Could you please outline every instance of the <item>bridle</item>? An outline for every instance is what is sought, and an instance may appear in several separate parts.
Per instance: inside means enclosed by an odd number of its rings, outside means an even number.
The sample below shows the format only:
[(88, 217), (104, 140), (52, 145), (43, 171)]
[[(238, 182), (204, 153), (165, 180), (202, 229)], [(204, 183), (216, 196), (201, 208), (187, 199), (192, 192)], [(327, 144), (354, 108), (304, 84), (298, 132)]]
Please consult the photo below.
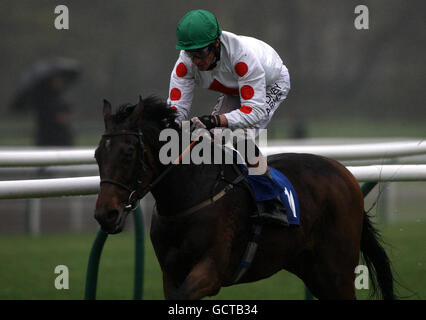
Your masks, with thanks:
[(99, 184), (111, 184), (116, 186), (129, 192), (129, 197), (127, 201), (124, 205), (124, 211), (129, 212), (136, 208), (138, 199), (141, 199), (152, 190), (152, 188), (156, 186), (173, 167), (173, 164), (169, 164), (167, 168), (151, 183), (139, 194), (138, 191), (142, 183), (142, 175), (146, 172), (146, 168), (144, 160), (145, 150), (144, 144), (142, 139), (143, 135), (141, 131), (130, 131), (122, 130), (124, 131), (110, 133), (101, 135), (104, 137), (110, 137), (128, 135), (134, 136), (138, 137), (140, 153), (139, 159), (141, 171), (140, 175), (136, 178), (136, 187), (132, 188), (131, 186), (127, 185), (112, 179), (102, 179)]
[(137, 131), (122, 131), (118, 132), (115, 132), (101, 135), (102, 137), (109, 138), (117, 136), (122, 136), (129, 135), (138, 137), (139, 150), (140, 154), (139, 155), (139, 159), (141, 171), (140, 176), (137, 177), (136, 181), (136, 185), (134, 188), (112, 179), (102, 179), (99, 184), (111, 184), (121, 188), (129, 192), (129, 197), (127, 201), (124, 206), (125, 211), (130, 211), (136, 208), (137, 204), (136, 205), (137, 200), (142, 198), (145, 194), (149, 192), (149, 189), (141, 198), (138, 194), (138, 190), (142, 182), (141, 177), (146, 170), (144, 159), (145, 150), (142, 138), (143, 135), (141, 131), (135, 132)]

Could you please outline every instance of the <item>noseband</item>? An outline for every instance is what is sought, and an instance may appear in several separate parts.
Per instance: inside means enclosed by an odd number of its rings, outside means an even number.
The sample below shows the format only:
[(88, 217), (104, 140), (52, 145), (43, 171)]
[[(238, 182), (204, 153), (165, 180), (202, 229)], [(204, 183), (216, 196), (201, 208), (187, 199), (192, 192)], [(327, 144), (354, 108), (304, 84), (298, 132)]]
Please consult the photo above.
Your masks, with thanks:
[[(100, 184), (105, 184), (105, 183), (114, 185), (119, 187), (125, 190), (130, 194), (126, 204), (124, 206), (125, 211), (133, 210), (136, 206), (136, 201), (142, 197), (139, 197), (137, 192), (142, 181), (140, 175), (136, 181), (136, 187), (134, 188), (114, 180), (110, 179), (104, 179), (100, 181)], [(128, 135), (135, 136), (138, 138), (140, 153), (139, 157), (139, 161), (141, 165), (142, 170), (141, 175), (146, 171), (144, 160), (144, 156), (145, 150), (142, 138), (143, 135), (141, 131), (136, 132), (134, 131), (122, 131), (113, 133), (105, 134), (101, 137), (106, 137), (123, 136)]]

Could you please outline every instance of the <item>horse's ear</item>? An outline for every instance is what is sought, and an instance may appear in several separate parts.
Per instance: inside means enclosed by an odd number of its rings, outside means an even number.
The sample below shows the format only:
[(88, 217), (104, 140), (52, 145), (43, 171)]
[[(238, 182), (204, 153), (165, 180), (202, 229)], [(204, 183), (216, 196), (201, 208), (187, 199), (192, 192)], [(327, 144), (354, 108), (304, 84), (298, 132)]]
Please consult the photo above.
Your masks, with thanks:
[(105, 128), (107, 127), (107, 123), (109, 122), (109, 117), (110, 119), (112, 107), (109, 101), (105, 99), (103, 101), (103, 114), (104, 118)]
[(142, 113), (144, 108), (143, 100), (141, 95), (139, 95), (138, 108), (139, 110), (140, 108)]
[(132, 115), (132, 119), (137, 122), (141, 121), (143, 112), (144, 111), (144, 107), (143, 100), (141, 95), (139, 95), (139, 100), (137, 105)]

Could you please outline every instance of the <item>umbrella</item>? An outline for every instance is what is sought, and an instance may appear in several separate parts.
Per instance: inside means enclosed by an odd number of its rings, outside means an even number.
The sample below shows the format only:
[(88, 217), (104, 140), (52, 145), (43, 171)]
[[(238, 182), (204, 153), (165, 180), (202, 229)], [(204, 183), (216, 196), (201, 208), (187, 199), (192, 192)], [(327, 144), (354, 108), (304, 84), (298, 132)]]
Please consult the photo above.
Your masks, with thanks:
[(31, 100), (39, 91), (44, 89), (49, 80), (55, 77), (61, 77), (65, 85), (68, 85), (75, 81), (81, 71), (80, 67), (80, 63), (75, 60), (61, 57), (53, 58), (39, 61), (29, 70), (22, 75), (17, 88), (13, 97), (12, 108), (17, 109), (23, 109), (27, 106), (27, 102)]

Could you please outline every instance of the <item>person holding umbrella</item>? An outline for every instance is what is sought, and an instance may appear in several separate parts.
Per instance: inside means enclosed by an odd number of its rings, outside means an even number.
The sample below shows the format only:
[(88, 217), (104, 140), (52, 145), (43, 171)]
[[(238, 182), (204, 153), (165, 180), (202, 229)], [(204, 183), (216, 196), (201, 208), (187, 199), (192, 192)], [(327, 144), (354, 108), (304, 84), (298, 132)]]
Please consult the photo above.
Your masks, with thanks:
[(12, 102), (12, 109), (19, 111), (27, 109), (33, 109), (36, 114), (37, 123), (35, 137), (35, 143), (39, 146), (73, 146), (74, 140), (70, 120), (71, 109), (69, 104), (62, 98), (65, 91), (78, 77), (80, 73), (80, 64), (75, 60), (64, 58), (53, 58), (37, 62), (34, 67), (22, 75), (19, 85)]

